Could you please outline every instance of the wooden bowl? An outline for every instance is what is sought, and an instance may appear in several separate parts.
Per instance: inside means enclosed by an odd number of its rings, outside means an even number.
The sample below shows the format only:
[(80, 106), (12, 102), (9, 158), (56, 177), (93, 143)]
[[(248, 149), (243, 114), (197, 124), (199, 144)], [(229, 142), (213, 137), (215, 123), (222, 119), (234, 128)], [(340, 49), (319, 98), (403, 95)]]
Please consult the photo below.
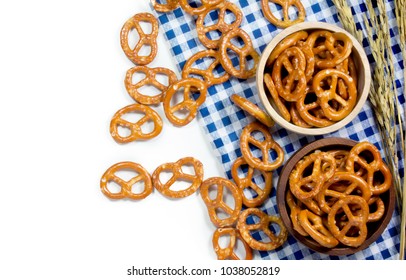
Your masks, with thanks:
[(383, 216), (379, 221), (368, 223), (368, 234), (366, 239), (362, 245), (356, 248), (345, 246), (341, 244), (334, 248), (327, 248), (322, 246), (308, 236), (306, 237), (301, 235), (293, 229), (293, 226), (290, 217), (290, 211), (285, 199), (287, 191), (289, 187), (289, 176), (298, 161), (308, 154), (310, 154), (316, 150), (326, 151), (334, 149), (340, 149), (349, 150), (358, 143), (352, 140), (341, 138), (325, 138), (308, 144), (296, 152), (287, 162), (282, 170), (277, 186), (277, 204), (282, 220), (290, 234), (297, 240), (304, 245), (313, 250), (322, 253), (336, 256), (353, 254), (366, 248), (372, 243), (375, 242), (382, 233), (388, 224), (392, 216), (395, 206), (395, 191), (393, 186), (386, 192), (380, 195), (385, 205), (385, 211)]
[[(343, 29), (335, 25), (321, 22), (304, 22), (285, 29), (272, 39), (265, 49), (262, 54), (257, 68), (256, 83), (260, 99), (267, 112), (275, 121), (277, 123), (286, 129), (304, 135), (320, 135), (330, 133), (338, 130), (350, 122), (358, 115), (368, 96), (371, 82), (371, 75), (369, 63), (363, 47), (359, 43), (352, 35)], [(273, 102), (268, 99), (268, 95), (265, 90), (264, 85), (264, 73), (267, 60), (274, 48), (286, 37), (291, 34), (303, 30), (310, 31), (319, 29), (335, 32), (341, 32), (346, 34), (353, 42), (352, 56), (358, 73), (358, 99), (356, 104), (350, 114), (343, 119), (329, 126), (321, 128), (303, 128), (285, 120), (280, 114), (278, 109)]]

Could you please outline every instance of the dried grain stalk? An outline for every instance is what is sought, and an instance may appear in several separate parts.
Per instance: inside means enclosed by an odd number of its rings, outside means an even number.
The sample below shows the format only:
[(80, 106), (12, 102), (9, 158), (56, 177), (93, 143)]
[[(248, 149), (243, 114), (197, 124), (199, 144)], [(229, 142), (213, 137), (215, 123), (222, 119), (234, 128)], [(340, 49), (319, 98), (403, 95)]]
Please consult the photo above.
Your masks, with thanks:
[[(401, 224), (401, 235), (400, 258), (404, 260), (405, 237), (406, 203), (406, 175), (401, 182), (399, 171), (398, 149), (400, 149), (404, 160), (406, 155), (404, 129), (403, 119), (401, 115), (401, 108), (397, 97), (393, 59), (386, 8), (384, 0), (377, 0), (377, 9), (378, 13), (376, 13), (371, 0), (367, 0), (366, 3), (369, 15), (369, 20), (366, 14), (363, 14), (364, 24), (372, 55), (375, 61), (375, 65), (369, 98), (373, 107), (374, 112), (382, 140), (387, 163), (394, 177), (394, 183), (396, 191), (397, 202), (400, 210), (402, 219)], [(362, 43), (363, 38), (361, 30), (357, 30), (350, 8), (345, 0), (333, 0), (339, 13), (339, 19), (347, 31), (348, 31)], [(399, 36), (404, 62), (406, 55), (405, 42), (406, 34), (406, 0), (395, 0), (395, 10), (399, 32)], [(400, 134), (400, 144), (399, 142), (398, 133)], [(406, 81), (406, 72), (404, 72), (404, 76)]]

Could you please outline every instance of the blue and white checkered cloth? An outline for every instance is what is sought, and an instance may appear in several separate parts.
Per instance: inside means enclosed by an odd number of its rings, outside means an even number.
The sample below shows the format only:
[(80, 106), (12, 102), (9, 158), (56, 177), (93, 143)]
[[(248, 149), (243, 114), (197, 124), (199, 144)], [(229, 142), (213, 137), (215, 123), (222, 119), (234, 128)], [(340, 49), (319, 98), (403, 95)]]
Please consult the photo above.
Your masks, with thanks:
[[(261, 103), (257, 94), (254, 78), (243, 80), (232, 78), (222, 84), (210, 87), (206, 101), (200, 109), (198, 119), (201, 126), (205, 128), (208, 138), (223, 165), (227, 177), (231, 179), (230, 169), (233, 162), (242, 155), (239, 146), (239, 137), (243, 128), (254, 119), (232, 103), (230, 97), (234, 92), (243, 96), (261, 107)], [(400, 215), (396, 210), (388, 226), (379, 239), (365, 250), (349, 256), (333, 257), (318, 253), (308, 249), (290, 236), (282, 248), (272, 251), (259, 252), (262, 259), (397, 259), (399, 250)], [(369, 102), (368, 101), (357, 117), (344, 128), (336, 132), (322, 136), (302, 136), (286, 130), (275, 124), (271, 131), (274, 138), (283, 148), (288, 158), (305, 144), (324, 137), (342, 137), (360, 141), (366, 140), (376, 145), (382, 150), (382, 143)], [(156, 13), (180, 72), (187, 59), (197, 52), (207, 49), (198, 41), (195, 23), (196, 18), (185, 13), (180, 7), (172, 12), (166, 13)], [(260, 0), (228, 0), (241, 8), (244, 18), (241, 27), (249, 34), (258, 53), (262, 52), (271, 39), (281, 31), (266, 20), (261, 10)], [(331, 1), (301, 0), (306, 10), (306, 21), (312, 22), (319, 21), (340, 25), (335, 6)], [(387, 8), (394, 54), (398, 93), (402, 92), (404, 83), (402, 69), (403, 64), (400, 47), (397, 41), (397, 31), (393, 0), (389, 0)], [(362, 15), (368, 10), (362, 0), (349, 0), (358, 29), (362, 27)], [(278, 214), (274, 187), (269, 199), (261, 208), (269, 214)], [(366, 38), (363, 43), (366, 52), (371, 62), (373, 61)], [(274, 172), (273, 182), (276, 187), (281, 168)], [(208, 19), (214, 22), (218, 18), (213, 12)], [(405, 101), (403, 95), (399, 94), (399, 100), (402, 105)], [(259, 233), (255, 233), (258, 239), (263, 238)], [(403, 165), (400, 172), (403, 176)]]

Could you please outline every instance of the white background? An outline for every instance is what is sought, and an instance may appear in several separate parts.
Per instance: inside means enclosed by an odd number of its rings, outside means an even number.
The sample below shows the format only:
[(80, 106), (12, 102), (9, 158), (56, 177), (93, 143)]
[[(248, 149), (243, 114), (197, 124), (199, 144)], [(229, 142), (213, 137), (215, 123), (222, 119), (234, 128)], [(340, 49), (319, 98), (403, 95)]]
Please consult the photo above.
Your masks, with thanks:
[[(103, 196), (99, 188), (100, 177), (109, 166), (120, 161), (128, 160), (141, 163), (151, 173), (159, 164), (175, 161), (184, 156), (193, 156), (204, 164), (205, 178), (224, 175), (221, 167), (196, 120), (184, 128), (173, 127), (164, 117), (164, 127), (160, 136), (150, 141), (119, 145), (109, 135), (109, 121), (117, 110), (133, 102), (126, 92), (123, 83), (125, 72), (134, 65), (124, 56), (119, 43), (119, 33), (124, 22), (136, 13), (150, 11), (148, 0), (82, 0), (61, 1), (41, 0), (34, 1), (22, 0), (6, 1), (0, 0), (0, 119), (1, 129), (0, 162), (0, 279), (111, 279), (125, 279), (126, 269), (132, 266), (193, 263), (203, 267), (212, 265), (216, 257), (211, 246), (211, 237), (214, 227), (209, 222), (204, 204), (197, 194), (181, 200), (168, 200), (156, 191), (143, 201), (112, 201)], [(176, 70), (161, 31), (158, 38), (159, 54), (150, 67), (164, 66)]]
[[(209, 222), (204, 204), (198, 194), (179, 200), (168, 200), (156, 191), (143, 201), (111, 201), (100, 192), (99, 180), (106, 169), (117, 162), (127, 160), (139, 162), (151, 173), (161, 164), (175, 161), (182, 157), (193, 156), (203, 163), (206, 177), (223, 176), (223, 171), (203, 132), (196, 120), (184, 128), (173, 127), (164, 116), (161, 106), (158, 111), (165, 121), (162, 133), (153, 140), (122, 145), (116, 143), (109, 134), (110, 119), (117, 110), (134, 102), (126, 92), (123, 81), (126, 71), (133, 66), (121, 50), (119, 36), (121, 27), (127, 19), (140, 12), (150, 12), (149, 0), (27, 1), (0, 1), (0, 29), (1, 33), (0, 56), (0, 118), (1, 126), (0, 165), (1, 186), (0, 199), (0, 255), (6, 259), (0, 265), (0, 275), (7, 275), (6, 279), (22, 279), (24, 275), (37, 275), (45, 279), (61, 274), (68, 278), (73, 275), (96, 276), (101, 280), (119, 276), (128, 267), (142, 262), (152, 264), (175, 260), (187, 260), (202, 261), (216, 259), (211, 246), (211, 237), (214, 227)], [(163, 66), (176, 70), (161, 30), (158, 40), (159, 52), (151, 67)]]

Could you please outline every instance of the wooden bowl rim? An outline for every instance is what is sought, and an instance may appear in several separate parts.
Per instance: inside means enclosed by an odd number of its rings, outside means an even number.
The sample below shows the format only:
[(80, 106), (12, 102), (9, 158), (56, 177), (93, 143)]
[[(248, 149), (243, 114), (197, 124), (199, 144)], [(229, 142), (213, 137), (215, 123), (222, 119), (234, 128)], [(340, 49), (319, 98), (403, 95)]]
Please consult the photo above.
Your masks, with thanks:
[(336, 256), (350, 255), (365, 249), (378, 239), (385, 229), (392, 217), (395, 206), (395, 192), (392, 184), (389, 190), (389, 198), (387, 204), (385, 204), (385, 212), (381, 223), (374, 233), (369, 236), (362, 245), (356, 248), (346, 247), (332, 248), (330, 249), (322, 246), (309, 238), (302, 236), (294, 230), (289, 216), (285, 199), (288, 183), (289, 174), (299, 160), (310, 153), (318, 149), (322, 149), (335, 146), (335, 147), (342, 146), (347, 148), (355, 146), (358, 142), (350, 139), (335, 137), (317, 140), (306, 145), (300, 149), (292, 156), (289, 159), (284, 166), (279, 177), (277, 187), (277, 194), (276, 198), (277, 202), (277, 206), (282, 220), (290, 234), (298, 241), (309, 248), (320, 253)]
[[(371, 79), (371, 72), (369, 62), (364, 50), (360, 43), (348, 32), (338, 26), (332, 24), (321, 22), (304, 22), (292, 26), (282, 31), (271, 40), (262, 53), (257, 69), (256, 78), (256, 84), (260, 99), (268, 114), (280, 125), (287, 130), (304, 135), (321, 135), (330, 133), (339, 130), (353, 120), (360, 112), (369, 94)], [(360, 58), (363, 69), (358, 69), (363, 74), (358, 76), (365, 77), (363, 90), (360, 94), (357, 104), (348, 116), (330, 126), (321, 128), (303, 128), (285, 120), (275, 109), (270, 103), (265, 92), (263, 79), (266, 62), (270, 54), (277, 44), (287, 36), (301, 30), (308, 30), (310, 29), (324, 29), (329, 31), (345, 33), (353, 42), (353, 47)]]

